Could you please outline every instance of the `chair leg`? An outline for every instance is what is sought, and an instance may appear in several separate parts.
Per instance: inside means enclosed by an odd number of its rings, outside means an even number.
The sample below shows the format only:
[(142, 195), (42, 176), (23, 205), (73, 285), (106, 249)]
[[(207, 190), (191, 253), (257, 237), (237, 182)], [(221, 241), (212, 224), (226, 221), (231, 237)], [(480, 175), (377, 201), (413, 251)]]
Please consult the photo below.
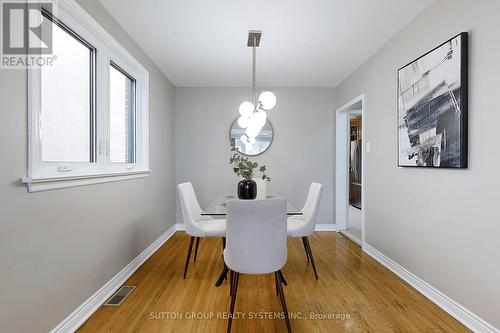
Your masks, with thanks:
[(312, 265), (316, 280), (318, 280), (318, 276), (316, 267), (312, 252), (312, 250), (309, 242), (308, 237), (305, 237), (305, 242), (307, 246), (308, 252)]
[(233, 297), (231, 298), (231, 302), (229, 316), (228, 322), (227, 333), (230, 333), (231, 331), (232, 319), (234, 315), (234, 308), (236, 299), (238, 284), (239, 277), (239, 273), (238, 272), (234, 272), (234, 278), (233, 276), (234, 282), (233, 293)]
[(276, 295), (279, 296), (279, 289), (278, 284), (281, 283), (281, 279), (277, 277), (279, 276), (276, 273), (275, 275), (275, 281)]
[(196, 240), (195, 252), (194, 257), (194, 262), (196, 262), (198, 249), (200, 240), (200, 237), (197, 237)]
[(216, 282), (215, 286), (218, 287), (221, 285), (226, 278), (228, 273), (229, 269), (225, 263), (224, 262), (224, 266), (223, 270), (219, 276)]
[(192, 250), (193, 242), (195, 237), (191, 236), (190, 241), (189, 247), (187, 255), (187, 257), (185, 265), (184, 273), (183, 277), (185, 280), (187, 272), (189, 263)]
[(281, 271), (280, 269), (279, 273), (281, 284), (282, 282), (285, 286), (287, 285), (287, 281), (286, 281), (282, 272)]
[(306, 237), (302, 237), (302, 241), (305, 251), (307, 259), (308, 264), (310, 261), (307, 247), (306, 240), (305, 242)]
[[(224, 237), (222, 237), (222, 257), (224, 256), (224, 252), (226, 245), (226, 238)], [(227, 280), (227, 273), (224, 277), (224, 280)]]
[[(281, 302), (285, 317), (285, 320), (287, 328), (288, 333), (291, 333), (291, 326), (289, 318), (289, 316), (287, 308), (284, 294), (283, 287), (281, 283), (277, 283), (279, 296)], [(276, 271), (275, 274), (276, 281), (279, 281), (281, 276), (281, 271)]]
[(233, 295), (233, 291), (234, 277), (234, 271), (230, 270), (230, 297), (234, 296)]

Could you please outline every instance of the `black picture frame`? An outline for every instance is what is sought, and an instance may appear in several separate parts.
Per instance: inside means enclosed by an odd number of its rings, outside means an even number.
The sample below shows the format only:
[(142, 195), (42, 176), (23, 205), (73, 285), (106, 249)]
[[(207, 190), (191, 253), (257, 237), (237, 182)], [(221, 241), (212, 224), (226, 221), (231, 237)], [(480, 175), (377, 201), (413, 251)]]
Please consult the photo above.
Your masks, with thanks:
[[(463, 169), (468, 168), (468, 107), (469, 103), (468, 54), (468, 32), (462, 32), (441, 44), (435, 48), (397, 70), (398, 163), (399, 167)], [(447, 62), (451, 63), (455, 60), (459, 78), (454, 82), (446, 82), (446, 70), (438, 68)], [(424, 63), (423, 59), (427, 60), (427, 66), (432, 62), (431, 58), (443, 53), (447, 48), (449, 49), (443, 60), (424, 72), (418, 72), (419, 62)], [(405, 98), (409, 100), (408, 94), (420, 94), (419, 98), (413, 98), (413, 107), (406, 107)], [(460, 50), (459, 59), (453, 59), (454, 51)], [(421, 136), (426, 136), (426, 141), (422, 143)], [(402, 137), (408, 141), (402, 146)], [(402, 156), (407, 156), (407, 161), (402, 161)], [(428, 88), (422, 81), (428, 81)], [(413, 75), (415, 80), (407, 79)], [(404, 135), (406, 129), (408, 138)], [(403, 88), (401, 81), (405, 81)], [(432, 141), (434, 145), (429, 146)], [(426, 93), (421, 93), (427, 89)], [(455, 87), (459, 83), (459, 87)]]

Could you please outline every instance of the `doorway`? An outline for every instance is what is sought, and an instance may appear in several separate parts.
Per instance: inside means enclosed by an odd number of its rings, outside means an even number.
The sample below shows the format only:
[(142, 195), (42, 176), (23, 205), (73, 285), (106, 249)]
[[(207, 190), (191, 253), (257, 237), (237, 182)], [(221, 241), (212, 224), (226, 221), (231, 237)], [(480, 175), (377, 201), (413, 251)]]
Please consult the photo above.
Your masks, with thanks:
[(364, 156), (365, 158), (364, 139), (365, 107), (364, 96), (362, 95), (343, 106), (336, 111), (336, 141), (335, 164), (336, 168), (335, 173), (335, 211), (337, 230), (342, 234), (363, 248), (365, 242), (364, 193)]

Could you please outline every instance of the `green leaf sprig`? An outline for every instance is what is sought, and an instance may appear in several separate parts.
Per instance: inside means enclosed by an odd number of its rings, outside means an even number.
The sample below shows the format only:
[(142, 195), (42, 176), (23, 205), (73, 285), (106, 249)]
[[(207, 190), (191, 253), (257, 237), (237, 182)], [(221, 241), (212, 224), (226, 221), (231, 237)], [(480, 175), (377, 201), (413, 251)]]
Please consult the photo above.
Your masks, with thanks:
[(248, 158), (239, 153), (235, 146), (235, 142), (231, 142), (231, 152), (234, 152), (230, 158), (230, 164), (233, 168), (233, 172), (239, 177), (241, 177), (248, 181), (252, 180), (254, 177), (254, 170), (258, 169), (262, 174), (261, 178), (269, 182), (272, 180), (266, 174), (267, 167), (263, 165), (259, 167), (258, 163), (252, 161)]

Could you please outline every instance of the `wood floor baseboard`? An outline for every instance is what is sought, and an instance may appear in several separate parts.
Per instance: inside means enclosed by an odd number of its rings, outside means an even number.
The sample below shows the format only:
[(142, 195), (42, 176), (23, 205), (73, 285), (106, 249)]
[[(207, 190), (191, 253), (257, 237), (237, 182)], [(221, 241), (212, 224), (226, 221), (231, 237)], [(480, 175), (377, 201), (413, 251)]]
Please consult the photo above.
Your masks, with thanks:
[[(170, 228), (130, 263), (121, 271), (82, 304), (60, 323), (49, 333), (71, 333), (76, 331), (114, 292), (153, 254), (176, 232), (185, 230), (184, 225), (179, 223)], [(315, 231), (336, 231), (336, 224), (317, 224)]]
[[(290, 319), (293, 332), (443, 332), (470, 333), (469, 329), (373, 258), (337, 232), (315, 232), (310, 239), (319, 274), (319, 280), (314, 279), (312, 262), (308, 264), (303, 242), (298, 238), (288, 239), (287, 264), (282, 271), (288, 283), (285, 289), (287, 307), (294, 316)], [(208, 237), (201, 242), (197, 260), (192, 266), (185, 280), (182, 276), (190, 237), (180, 230), (173, 236), (126, 281), (138, 287), (120, 307), (101, 307), (78, 329), (77, 333), (189, 332), (225, 332), (227, 328), (227, 317), (210, 317), (209, 313), (227, 315), (230, 304), (230, 282), (225, 280), (219, 288), (214, 287), (215, 280), (223, 266), (220, 239)], [(274, 275), (244, 275), (240, 281), (241, 285), (235, 310), (241, 315), (232, 322), (234, 332), (286, 332), (284, 318), (249, 317), (251, 313), (280, 313), (282, 307), (276, 293)], [(326, 314), (341, 315), (335, 319), (321, 318)], [(204, 319), (191, 317), (193, 313), (202, 315)]]
[(128, 278), (176, 232), (176, 224), (170, 228), (132, 261), (109, 281), (75, 310), (51, 331), (50, 333), (73, 333), (123, 284)]
[(460, 322), (474, 332), (489, 333), (500, 333), (500, 330), (499, 330), (455, 301), (412, 273), (385, 255), (365, 242), (363, 250), (380, 263), (402, 279), (422, 294)]
[[(336, 224), (328, 223), (324, 223), (326, 224), (317, 224), (315, 228), (315, 231), (328, 232), (335, 232), (337, 231)], [(178, 231), (182, 231), (185, 230), (184, 224), (182, 223), (175, 224)]]
[[(184, 230), (183, 224), (176, 224), (169, 229), (108, 282), (74, 311), (49, 333), (71, 333), (76, 331), (124, 282), (151, 256), (169, 239), (179, 230)], [(376, 260), (410, 285), (423, 295), (474, 332), (496, 333), (500, 333), (499, 330), (430, 285), (368, 244), (364, 244), (364, 251)], [(334, 224), (321, 224), (316, 226), (316, 231), (336, 231)]]

